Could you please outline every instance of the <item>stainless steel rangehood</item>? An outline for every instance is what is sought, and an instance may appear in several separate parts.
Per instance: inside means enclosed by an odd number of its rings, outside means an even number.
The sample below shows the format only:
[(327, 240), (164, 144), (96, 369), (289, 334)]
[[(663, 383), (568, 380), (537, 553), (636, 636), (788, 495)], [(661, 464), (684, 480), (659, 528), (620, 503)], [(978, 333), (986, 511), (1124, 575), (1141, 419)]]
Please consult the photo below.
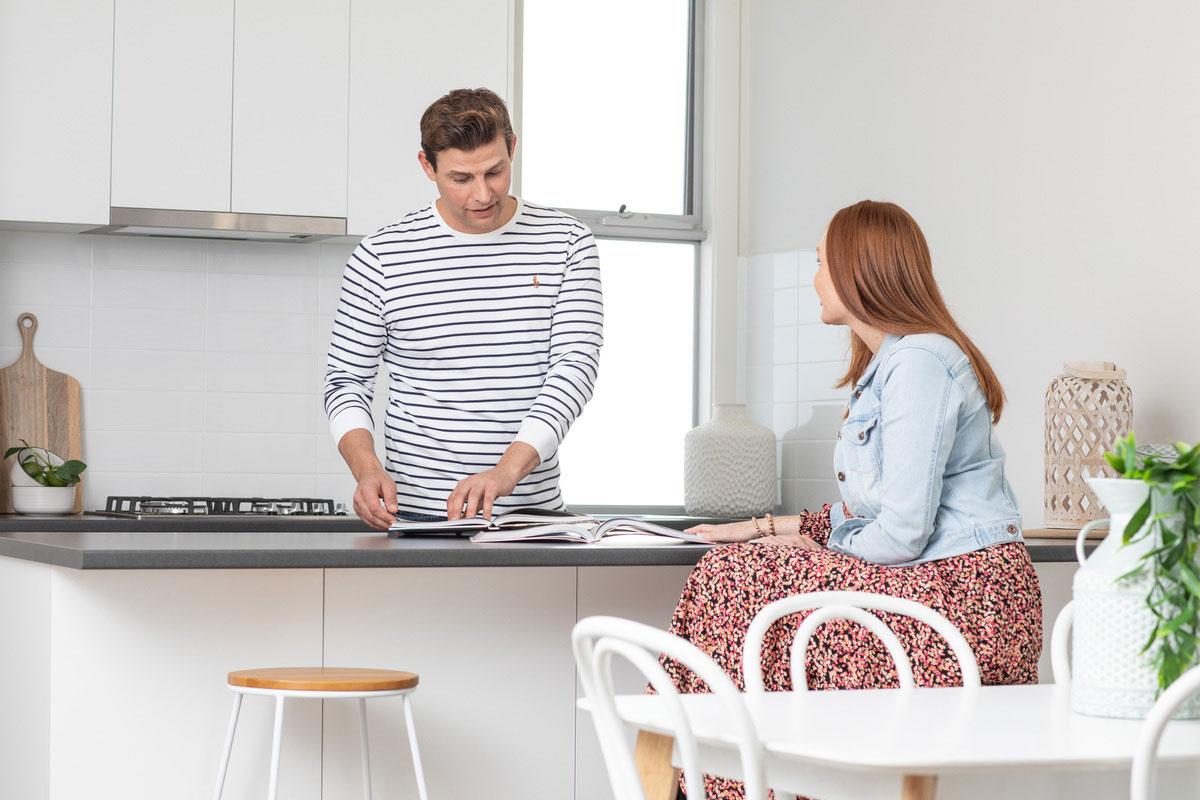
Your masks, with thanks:
[(85, 233), (173, 237), (288, 242), (299, 243), (316, 241), (346, 234), (346, 218), (320, 217), (121, 207), (110, 207), (110, 225), (89, 230)]

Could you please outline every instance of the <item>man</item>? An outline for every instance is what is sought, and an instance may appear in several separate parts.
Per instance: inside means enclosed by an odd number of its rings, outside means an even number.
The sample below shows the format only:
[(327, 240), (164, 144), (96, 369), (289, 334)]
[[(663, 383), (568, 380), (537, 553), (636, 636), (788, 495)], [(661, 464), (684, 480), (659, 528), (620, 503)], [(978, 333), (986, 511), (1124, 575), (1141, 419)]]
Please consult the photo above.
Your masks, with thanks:
[[(469, 517), (524, 506), (562, 509), (557, 448), (592, 394), (602, 339), (603, 309), (597, 252), (590, 230), (575, 218), (509, 195), (516, 140), (503, 100), (487, 89), (452, 91), (431, 105), (422, 116), (420, 165), (439, 190), (437, 200), (364, 238), (347, 264), (334, 324), (325, 383), (325, 405), (335, 441), (357, 482), (354, 510), (368, 524), (383, 531), (399, 516), (419, 520)], [(387, 471), (375, 455), (371, 403), (381, 355), (389, 376), (389, 400), (384, 429)]]

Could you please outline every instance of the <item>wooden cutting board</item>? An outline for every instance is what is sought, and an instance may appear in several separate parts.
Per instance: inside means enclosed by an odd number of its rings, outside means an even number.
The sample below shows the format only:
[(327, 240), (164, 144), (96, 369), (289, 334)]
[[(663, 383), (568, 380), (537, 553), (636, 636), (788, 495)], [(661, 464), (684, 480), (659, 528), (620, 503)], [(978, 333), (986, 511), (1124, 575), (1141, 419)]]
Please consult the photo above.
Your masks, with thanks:
[[(15, 363), (0, 369), (0, 454), (24, 439), (32, 446), (43, 447), (67, 459), (81, 459), (81, 395), (79, 382), (71, 376), (47, 368), (36, 359), (33, 352), (33, 341), (38, 325), (37, 317), (30, 313), (23, 313), (16, 319), (23, 343), (22, 352)], [(11, 482), (10, 472), (14, 456), (0, 463), (0, 513), (12, 513)], [(73, 514), (82, 510), (82, 484), (77, 484)]]

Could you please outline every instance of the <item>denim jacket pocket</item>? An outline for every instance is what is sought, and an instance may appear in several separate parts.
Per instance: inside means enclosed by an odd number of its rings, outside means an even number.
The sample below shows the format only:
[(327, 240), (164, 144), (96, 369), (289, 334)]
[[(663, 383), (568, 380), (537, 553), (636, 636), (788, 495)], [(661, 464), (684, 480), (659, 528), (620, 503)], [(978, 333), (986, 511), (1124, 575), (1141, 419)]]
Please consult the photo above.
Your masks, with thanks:
[(842, 438), (849, 446), (844, 448), (847, 468), (856, 472), (874, 475), (880, 471), (879, 454), (879, 444), (876, 440), (879, 434), (879, 416), (875, 414), (871, 416), (847, 420), (842, 429)]

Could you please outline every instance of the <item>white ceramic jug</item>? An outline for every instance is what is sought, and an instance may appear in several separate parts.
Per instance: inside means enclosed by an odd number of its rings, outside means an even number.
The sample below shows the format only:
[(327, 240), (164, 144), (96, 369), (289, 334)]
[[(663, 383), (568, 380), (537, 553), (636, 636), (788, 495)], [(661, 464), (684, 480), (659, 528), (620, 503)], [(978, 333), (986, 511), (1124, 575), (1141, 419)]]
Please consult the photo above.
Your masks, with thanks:
[[(1074, 619), (1072, 630), (1071, 707), (1077, 713), (1106, 717), (1143, 718), (1153, 704), (1157, 690), (1157, 672), (1152, 662), (1153, 650), (1140, 652), (1154, 628), (1155, 618), (1145, 603), (1152, 582), (1148, 572), (1117, 582), (1118, 578), (1137, 568), (1158, 537), (1146, 536), (1126, 546), (1121, 545), (1126, 526), (1149, 495), (1150, 487), (1142, 480), (1111, 478), (1088, 478), (1088, 482), (1110, 514), (1110, 519), (1091, 521), (1077, 535), (1076, 552), (1081, 565), (1073, 579)], [(1108, 523), (1110, 532), (1089, 557), (1084, 556), (1084, 538), (1093, 527)], [(1200, 702), (1188, 702), (1175, 717), (1191, 718), (1200, 715)], [(1152, 501), (1153, 513), (1164, 511), (1157, 493)]]

